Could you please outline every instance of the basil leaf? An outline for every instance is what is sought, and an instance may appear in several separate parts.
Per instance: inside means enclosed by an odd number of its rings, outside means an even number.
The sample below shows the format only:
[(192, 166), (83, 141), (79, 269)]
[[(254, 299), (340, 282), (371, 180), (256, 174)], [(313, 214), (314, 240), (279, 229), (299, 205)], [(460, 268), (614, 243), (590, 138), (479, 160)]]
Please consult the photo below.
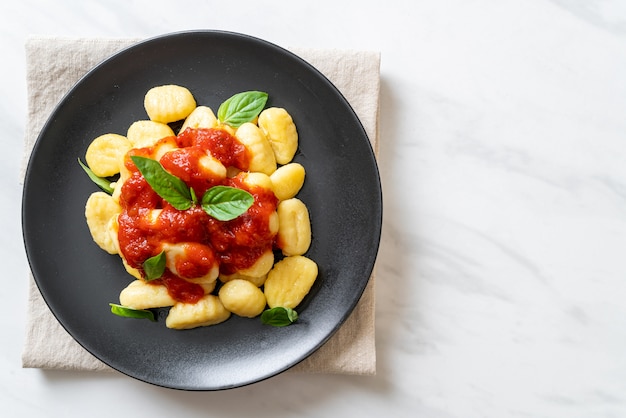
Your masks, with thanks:
[(79, 157), (78, 161), (80, 165), (92, 181), (104, 191), (111, 195), (114, 189), (113, 188), (110, 181), (105, 178), (100, 177), (95, 175), (91, 169), (83, 163)]
[(166, 171), (158, 161), (149, 158), (138, 156), (131, 156), (132, 160), (135, 164), (148, 183), (157, 194), (171, 204), (175, 208), (179, 210), (184, 210), (188, 209), (193, 205), (192, 196), (189, 188), (182, 180)]
[(149, 281), (160, 278), (163, 274), (165, 270), (166, 264), (166, 256), (164, 251), (162, 251), (157, 255), (149, 258), (145, 261), (142, 266), (146, 276), (146, 280)]
[(297, 321), (298, 315), (296, 311), (290, 308), (276, 307), (271, 309), (265, 310), (261, 315), (261, 320), (263, 324), (279, 327), (287, 326)]
[(118, 316), (130, 318), (148, 319), (156, 323), (156, 320), (153, 312), (149, 310), (136, 309), (117, 304), (111, 303), (110, 302), (111, 312)]
[(240, 93), (234, 95), (220, 105), (217, 116), (220, 122), (236, 128), (247, 122), (254, 120), (264, 108), (268, 98), (268, 93), (257, 91), (248, 91)]
[(236, 218), (247, 211), (254, 201), (254, 197), (248, 192), (244, 190), (227, 186), (214, 186), (205, 192), (202, 198), (201, 206), (206, 213), (215, 218), (221, 221), (228, 221)]

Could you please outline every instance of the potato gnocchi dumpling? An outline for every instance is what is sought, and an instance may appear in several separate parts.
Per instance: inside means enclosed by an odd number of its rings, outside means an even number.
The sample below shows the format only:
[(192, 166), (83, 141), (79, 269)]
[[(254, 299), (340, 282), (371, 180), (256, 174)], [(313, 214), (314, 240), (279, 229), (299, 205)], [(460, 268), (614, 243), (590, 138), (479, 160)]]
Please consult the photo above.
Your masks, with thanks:
[[(233, 315), (246, 318), (258, 317), (267, 307), (296, 308), (309, 292), (318, 274), (317, 263), (304, 256), (310, 247), (312, 236), (308, 208), (297, 196), (305, 183), (306, 168), (293, 160), (298, 148), (298, 132), (291, 116), (283, 107), (261, 108), (246, 120), (232, 124), (227, 121), (239, 118), (236, 113), (221, 121), (210, 107), (198, 104), (188, 88), (175, 85), (163, 85), (147, 90), (143, 101), (148, 119), (132, 122), (125, 134), (107, 133), (93, 139), (86, 151), (85, 159), (93, 174), (103, 178), (119, 177), (111, 184), (112, 195), (100, 191), (92, 193), (85, 204), (85, 217), (94, 242), (107, 252), (119, 255), (126, 270), (133, 279), (119, 294), (120, 304), (131, 309), (170, 308), (165, 322), (169, 329), (187, 329), (223, 323)], [(223, 201), (205, 203), (205, 197), (216, 187), (244, 191), (252, 197), (251, 204), (233, 218), (219, 220), (204, 205), (225, 205)], [(157, 161), (159, 166), (149, 173), (142, 171), (137, 157)], [(186, 199), (190, 203), (182, 208), (173, 202)]]
[(261, 255), (255, 262), (252, 266), (244, 269), (238, 270), (237, 273), (244, 276), (253, 277), (261, 277), (267, 274), (274, 265), (274, 254), (272, 251), (268, 250)]
[(259, 172), (269, 175), (273, 173), (277, 168), (275, 155), (270, 144), (264, 134), (258, 126), (249, 122), (240, 126), (235, 132), (235, 136), (249, 151), (251, 155), (250, 165), (249, 167), (250, 171)]
[(315, 262), (303, 256), (291, 256), (285, 258), (278, 262), (270, 272), (264, 285), (264, 291), (269, 308), (277, 307), (296, 308), (309, 292), (318, 274), (318, 268)]
[(174, 136), (174, 132), (169, 125), (151, 120), (141, 120), (133, 123), (129, 128), (126, 135), (133, 148), (143, 148), (153, 146), (161, 139), (167, 137)]
[(246, 185), (253, 187), (257, 186), (267, 190), (273, 190), (273, 185), (270, 176), (263, 173), (257, 172), (247, 172), (243, 174), (242, 173), (241, 177)]
[(238, 279), (226, 282), (219, 290), (219, 297), (226, 309), (239, 316), (252, 318), (261, 314), (265, 308), (266, 304), (266, 299), (264, 293), (259, 288), (249, 281)]
[(206, 106), (197, 106), (185, 120), (180, 130), (182, 133), (188, 128), (198, 129), (201, 128), (213, 128), (217, 126), (217, 119), (212, 109)]
[(176, 303), (176, 299), (172, 298), (167, 289), (164, 285), (151, 284), (143, 280), (135, 280), (122, 290), (119, 296), (120, 304), (136, 309), (146, 309), (172, 306)]
[(275, 155), (276, 161), (280, 164), (287, 164), (292, 160), (297, 150), (298, 144), (298, 136), (296, 128), (291, 116), (284, 108), (271, 107), (261, 112), (258, 119), (258, 124), (270, 143)]
[(87, 164), (95, 175), (101, 177), (110, 177), (120, 172), (120, 166), (124, 156), (132, 147), (130, 141), (124, 136), (110, 133), (102, 135), (94, 139), (89, 146), (86, 152), (85, 157)]
[(91, 194), (86, 203), (85, 210), (85, 215), (90, 232), (95, 243), (101, 248), (111, 254), (118, 254), (118, 247), (114, 229), (115, 223), (111, 221), (121, 212), (121, 208), (117, 202), (109, 195), (103, 192), (95, 192)]
[(280, 202), (277, 209), (279, 226), (277, 240), (277, 245), (282, 251), (284, 255), (303, 255), (309, 248), (311, 241), (311, 228), (308, 210), (305, 204), (297, 198), (292, 198)]
[[(166, 243), (162, 246), (166, 257), (166, 266), (173, 274), (186, 280), (192, 283), (202, 284), (215, 282), (219, 274), (219, 265), (211, 248), (205, 245), (196, 243)], [(192, 258), (197, 257), (199, 253), (202, 260), (198, 261)], [(198, 268), (197, 263), (201, 262), (204, 269)]]
[(175, 85), (165, 85), (154, 87), (147, 92), (144, 99), (144, 106), (150, 120), (167, 124), (173, 122), (181, 120), (190, 115), (196, 107), (196, 102), (191, 92), (187, 89), (181, 86)]
[(176, 329), (187, 329), (218, 324), (225, 321), (231, 316), (231, 312), (226, 309), (218, 297), (209, 293), (195, 303), (187, 303), (177, 302), (172, 306), (166, 319), (166, 327)]
[(273, 192), (279, 200), (286, 200), (295, 197), (303, 186), (305, 178), (305, 169), (300, 163), (290, 163), (280, 167), (273, 173), (270, 176)]

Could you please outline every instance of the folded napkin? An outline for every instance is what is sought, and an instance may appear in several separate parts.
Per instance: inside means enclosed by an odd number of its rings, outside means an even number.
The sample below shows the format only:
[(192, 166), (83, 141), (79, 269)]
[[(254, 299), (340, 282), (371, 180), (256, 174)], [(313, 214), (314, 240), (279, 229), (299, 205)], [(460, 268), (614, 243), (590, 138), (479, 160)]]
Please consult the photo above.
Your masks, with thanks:
[[(139, 41), (135, 39), (81, 39), (33, 38), (26, 42), (28, 117), (26, 126), (24, 168), (39, 132), (55, 106), (63, 96), (87, 71), (112, 54)], [(377, 150), (377, 118), (380, 81), (379, 74), (380, 56), (378, 52), (304, 49), (292, 48), (293, 52), (307, 61), (328, 77), (349, 101), (358, 115), (372, 143), (374, 150)], [(354, 312), (332, 338), (310, 357), (294, 367), (289, 371), (324, 373), (339, 373), (359, 375), (373, 375), (376, 371), (374, 312), (374, 276), (373, 274)], [(60, 325), (45, 303), (31, 275), (29, 279), (29, 292), (26, 337), (22, 358), (23, 367), (32, 368), (101, 371), (113, 371), (110, 367), (100, 361), (80, 346)]]

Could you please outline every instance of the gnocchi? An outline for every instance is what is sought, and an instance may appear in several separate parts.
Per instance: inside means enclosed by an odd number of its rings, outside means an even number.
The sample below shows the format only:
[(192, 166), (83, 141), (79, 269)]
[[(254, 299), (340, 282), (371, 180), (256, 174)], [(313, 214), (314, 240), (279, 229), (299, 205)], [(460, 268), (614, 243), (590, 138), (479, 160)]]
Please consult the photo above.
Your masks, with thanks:
[(303, 255), (309, 248), (311, 241), (311, 230), (308, 210), (305, 204), (297, 198), (292, 198), (279, 203), (277, 211), (279, 228), (278, 227), (277, 245), (282, 251), (284, 255)]
[(99, 247), (111, 254), (118, 254), (118, 246), (115, 237), (115, 218), (121, 211), (120, 207), (111, 196), (103, 192), (93, 192), (86, 202), (85, 213), (87, 224), (93, 239)]
[(109, 177), (120, 173), (120, 165), (123, 160), (123, 156), (131, 149), (131, 142), (124, 136), (116, 134), (104, 134), (94, 139), (89, 146), (86, 152), (85, 158), (88, 165), (96, 176), (103, 177)]
[(126, 135), (133, 148), (143, 148), (153, 146), (161, 139), (167, 137), (174, 136), (174, 131), (166, 124), (149, 120), (140, 120), (142, 121), (137, 121), (130, 125)]
[(196, 303), (175, 303), (170, 310), (166, 320), (166, 327), (176, 329), (189, 329), (201, 326), (206, 326), (218, 324), (225, 321), (231, 316), (231, 312), (226, 309), (218, 297), (209, 293)]
[[(309, 292), (318, 274), (317, 263), (304, 256), (310, 246), (312, 236), (308, 208), (297, 196), (305, 181), (305, 168), (293, 160), (298, 147), (298, 134), (291, 115), (283, 108), (259, 109), (258, 115), (236, 126), (220, 121), (210, 107), (197, 104), (191, 92), (182, 86), (166, 85), (150, 89), (143, 99), (148, 120), (137, 120), (130, 125), (125, 135), (110, 133), (96, 137), (87, 148), (85, 158), (90, 169), (99, 177), (120, 176), (112, 185), (113, 193), (94, 192), (85, 203), (85, 217), (94, 242), (107, 252), (119, 255), (126, 270), (133, 279), (119, 294), (120, 304), (132, 309), (170, 308), (165, 323), (171, 329), (186, 329), (223, 323), (232, 315), (248, 318), (258, 317), (267, 307), (295, 308)], [(232, 219), (220, 221), (205, 208), (207, 192), (215, 187), (244, 191), (252, 197), (250, 205)], [(166, 188), (178, 183), (177, 199), (188, 199), (189, 205), (178, 209), (159, 185), (152, 184), (137, 164), (136, 156), (157, 161), (167, 177)], [(177, 134), (168, 123), (182, 121)], [(275, 250), (282, 250), (283, 256), (275, 259)]]
[(309, 292), (318, 274), (318, 268), (315, 262), (303, 256), (291, 256), (285, 258), (278, 262), (270, 272), (264, 285), (264, 291), (267, 301), (268, 306), (271, 308), (277, 307), (296, 308)]
[(258, 124), (260, 128), (266, 136), (274, 152), (276, 161), (280, 164), (287, 164), (292, 160), (297, 150), (298, 144), (298, 135), (296, 127), (290, 114), (283, 108), (272, 107), (261, 112), (258, 119)]
[(286, 200), (295, 197), (303, 185), (305, 178), (305, 169), (300, 163), (290, 163), (289, 164), (283, 165), (270, 175), (271, 182), (274, 193), (279, 200)]
[(253, 265), (244, 269), (238, 270), (238, 274), (245, 276), (252, 277), (261, 277), (267, 274), (274, 265), (274, 256), (273, 251), (267, 250), (255, 261)]
[(261, 314), (266, 305), (266, 298), (264, 294), (259, 288), (249, 281), (238, 279), (226, 282), (219, 290), (219, 298), (226, 309), (239, 316), (246, 317), (255, 317)]
[(185, 120), (180, 130), (182, 132), (188, 128), (192, 128), (196, 129), (201, 128), (213, 128), (217, 126), (217, 119), (212, 109), (206, 106), (197, 106)]
[(191, 114), (196, 107), (196, 102), (191, 92), (187, 89), (181, 86), (175, 85), (164, 85), (151, 88), (146, 94), (144, 98), (144, 106), (150, 120), (167, 124), (168, 123), (178, 121), (184, 119)]
[(252, 123), (248, 122), (239, 127), (235, 133), (236, 138), (249, 150), (252, 155), (250, 163), (250, 171), (259, 172), (269, 175), (273, 173), (276, 169), (276, 159), (271, 145), (260, 128)]
[(167, 289), (164, 285), (153, 285), (139, 279), (132, 282), (125, 288), (121, 292), (119, 298), (120, 304), (136, 309), (144, 309), (166, 307), (174, 305), (176, 301), (169, 293)]

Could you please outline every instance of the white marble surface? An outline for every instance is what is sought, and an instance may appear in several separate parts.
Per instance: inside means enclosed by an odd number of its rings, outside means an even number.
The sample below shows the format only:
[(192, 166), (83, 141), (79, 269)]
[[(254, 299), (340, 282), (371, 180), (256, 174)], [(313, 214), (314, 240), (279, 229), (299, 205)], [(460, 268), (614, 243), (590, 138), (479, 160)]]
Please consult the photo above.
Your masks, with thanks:
[[(2, 340), (0, 351), (0, 410), (3, 416), (173, 416), (254, 416), (263, 417), (381, 416), (460, 417), (622, 417), (626, 415), (626, 6), (623, 0), (473, 0), (357, 2), (239, 1), (235, 2), (165, 1), (42, 2), (25, 0), (0, 4), (1, 91), (2, 152), (0, 156), (3, 225)], [(83, 373), (22, 369), (20, 360), (26, 312), (27, 264), (21, 240), (19, 167), (26, 115), (24, 43), (28, 35), (83, 37), (149, 37), (173, 31), (202, 28), (236, 31), (260, 37), (282, 46), (380, 50), (382, 54), (381, 128), (380, 167), (384, 192), (385, 216), (377, 285), (377, 321), (378, 375), (372, 377), (285, 374), (253, 386), (216, 393), (189, 393), (158, 388), (115, 374)]]

